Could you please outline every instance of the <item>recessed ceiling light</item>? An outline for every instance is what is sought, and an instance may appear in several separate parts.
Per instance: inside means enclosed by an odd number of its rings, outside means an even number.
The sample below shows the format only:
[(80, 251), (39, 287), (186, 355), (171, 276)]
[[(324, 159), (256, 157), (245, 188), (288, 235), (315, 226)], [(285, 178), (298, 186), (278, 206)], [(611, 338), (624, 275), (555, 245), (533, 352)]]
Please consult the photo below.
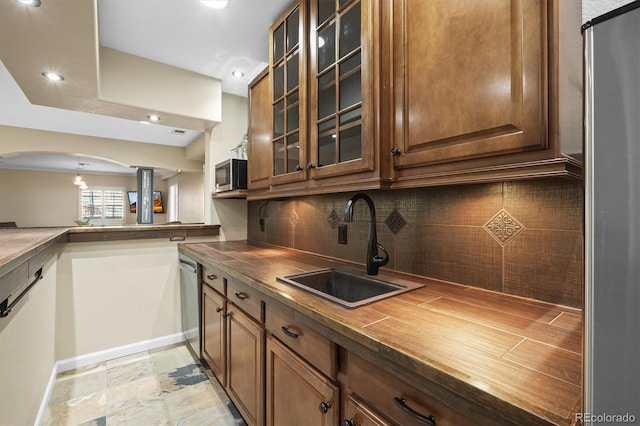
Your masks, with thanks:
[(233, 72), (232, 70), (232, 76), (239, 79), (243, 77), (244, 77), (244, 73), (242, 71), (238, 70), (234, 70)]
[(153, 122), (157, 122), (160, 121), (160, 117), (158, 115), (152, 114), (147, 116), (148, 119)]
[(26, 6), (34, 7), (38, 7), (41, 5), (41, 1), (39, 0), (15, 0), (19, 3)]
[(215, 9), (221, 9), (226, 7), (228, 3), (228, 0), (201, 0), (202, 3), (206, 6)]
[(63, 81), (64, 79), (65, 78), (61, 75), (54, 72), (42, 72), (42, 75), (46, 78), (52, 81)]

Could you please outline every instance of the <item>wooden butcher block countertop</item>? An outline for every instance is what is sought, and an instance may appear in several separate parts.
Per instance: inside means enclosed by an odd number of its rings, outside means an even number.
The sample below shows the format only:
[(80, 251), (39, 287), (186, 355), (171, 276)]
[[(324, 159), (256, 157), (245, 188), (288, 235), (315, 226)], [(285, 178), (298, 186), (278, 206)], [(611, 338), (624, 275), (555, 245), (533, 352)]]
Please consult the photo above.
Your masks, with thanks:
[(406, 274), (382, 270), (377, 278), (395, 283), (414, 282), (425, 284), (422, 288), (354, 309), (347, 309), (297, 288), (277, 281), (275, 277), (332, 267), (365, 268), (358, 265), (295, 250), (244, 241), (232, 242), (181, 244), (178, 249), (203, 263), (214, 263), (231, 276), (242, 281), (315, 321), (355, 344), (375, 352), (378, 356), (423, 378), (435, 382), (474, 403), (480, 405), (517, 424), (571, 424), (581, 404), (582, 312), (576, 309)]

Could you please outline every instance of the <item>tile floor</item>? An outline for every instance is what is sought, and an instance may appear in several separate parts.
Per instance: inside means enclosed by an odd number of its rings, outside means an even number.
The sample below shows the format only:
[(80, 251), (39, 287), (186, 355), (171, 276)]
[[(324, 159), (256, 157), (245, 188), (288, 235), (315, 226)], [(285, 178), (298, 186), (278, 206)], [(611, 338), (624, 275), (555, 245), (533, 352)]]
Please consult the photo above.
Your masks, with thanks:
[(166, 425), (245, 425), (241, 418), (232, 414), (235, 409), (229, 402), (228, 398), (215, 379), (209, 377), (201, 365), (195, 362), (185, 344), (180, 344), (127, 356), (59, 374), (51, 394), (42, 425), (125, 425), (129, 426)]

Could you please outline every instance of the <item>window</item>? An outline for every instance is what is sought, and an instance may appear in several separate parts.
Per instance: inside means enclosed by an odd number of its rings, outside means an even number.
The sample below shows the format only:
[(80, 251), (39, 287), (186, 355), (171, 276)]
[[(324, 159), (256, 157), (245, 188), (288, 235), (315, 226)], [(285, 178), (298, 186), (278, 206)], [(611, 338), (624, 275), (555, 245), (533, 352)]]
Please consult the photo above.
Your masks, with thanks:
[(174, 222), (179, 221), (179, 191), (178, 182), (169, 186), (168, 207), (168, 222)]
[(124, 224), (124, 212), (125, 192), (124, 188), (92, 188), (84, 190), (80, 190), (80, 217), (85, 221), (89, 221), (93, 224), (106, 225), (120, 225)]

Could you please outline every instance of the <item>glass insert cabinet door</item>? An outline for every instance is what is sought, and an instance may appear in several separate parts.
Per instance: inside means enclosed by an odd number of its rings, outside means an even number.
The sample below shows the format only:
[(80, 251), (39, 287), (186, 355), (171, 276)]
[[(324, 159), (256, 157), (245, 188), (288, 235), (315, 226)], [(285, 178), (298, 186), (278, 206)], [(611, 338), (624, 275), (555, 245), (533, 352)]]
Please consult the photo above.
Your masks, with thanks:
[(355, 170), (370, 170), (373, 144), (369, 110), (372, 105), (363, 105), (364, 94), (363, 87), (371, 90), (370, 77), (366, 70), (373, 68), (363, 66), (369, 58), (367, 47), (371, 45), (367, 38), (371, 35), (368, 10), (370, 0), (313, 0), (311, 11), (311, 30), (312, 36), (310, 48), (311, 99), (316, 101), (311, 104), (310, 155), (313, 168), (312, 177), (329, 176)]
[(271, 84), (273, 132), (272, 136), (273, 172), (274, 182), (279, 183), (304, 179), (304, 159), (305, 147), (300, 145), (306, 142), (306, 100), (306, 91), (305, 41), (307, 6), (308, 1), (303, 0), (291, 6), (288, 11), (284, 13), (282, 18), (271, 27), (270, 36), (270, 74)]

